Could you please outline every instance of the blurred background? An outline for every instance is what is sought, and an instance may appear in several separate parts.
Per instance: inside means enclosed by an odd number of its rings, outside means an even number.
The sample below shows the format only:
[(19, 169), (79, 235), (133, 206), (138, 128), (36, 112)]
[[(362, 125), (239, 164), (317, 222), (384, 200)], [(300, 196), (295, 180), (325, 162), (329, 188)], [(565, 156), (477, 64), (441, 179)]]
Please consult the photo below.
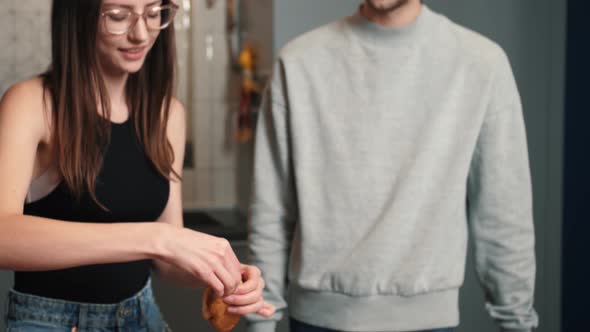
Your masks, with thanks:
[[(590, 245), (581, 238), (588, 233), (588, 218), (584, 198), (589, 197), (588, 163), (588, 131), (583, 128), (589, 117), (584, 108), (588, 57), (583, 45), (587, 38), (584, 29), (587, 2), (571, 0), (426, 0), (427, 5), (457, 22), (489, 37), (501, 45), (509, 56), (523, 100), (528, 135), (534, 192), (538, 268), (535, 306), (542, 320), (538, 332), (580, 332), (590, 330), (582, 299), (589, 297), (587, 256), (590, 252)], [(229, 238), (240, 259), (246, 258), (245, 214), (250, 188), (251, 132), (258, 104), (255, 94), (249, 98), (241, 93), (244, 84), (263, 87), (270, 72), (274, 56), (288, 40), (315, 27), (351, 14), (356, 10), (362, 0), (176, 0), (182, 9), (176, 19), (179, 68), (178, 96), (187, 108), (188, 131), (183, 190), (186, 227)], [(0, 94), (14, 83), (42, 72), (49, 63), (50, 47), (49, 30), (50, 0), (3, 0), (0, 13)], [(174, 331), (212, 331), (201, 318), (200, 292), (175, 288), (155, 280), (155, 290), (165, 316)], [(484, 310), (483, 294), (476, 279), (470, 255), (465, 285), (461, 293), (461, 325), (458, 332), (489, 332), (497, 330)], [(4, 295), (12, 284), (12, 272), (0, 270), (0, 306), (4, 306)], [(284, 323), (280, 325), (280, 331), (289, 331)], [(245, 330), (242, 322), (236, 331)]]

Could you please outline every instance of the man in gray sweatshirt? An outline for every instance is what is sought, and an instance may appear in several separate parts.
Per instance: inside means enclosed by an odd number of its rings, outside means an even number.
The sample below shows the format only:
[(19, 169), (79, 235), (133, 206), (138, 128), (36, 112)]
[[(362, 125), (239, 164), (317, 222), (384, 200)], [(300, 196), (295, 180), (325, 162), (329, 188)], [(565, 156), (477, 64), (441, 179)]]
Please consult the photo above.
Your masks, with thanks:
[(502, 331), (531, 331), (539, 322), (533, 307), (535, 266), (530, 174), (521, 103), (509, 62), (503, 50), (491, 41), (430, 10), (418, 0), (365, 0), (356, 14), (309, 32), (289, 43), (281, 52), (265, 96), (256, 134), (254, 184), (249, 227), (250, 262), (260, 267), (266, 281), (265, 298), (279, 309), (273, 320), (249, 317), (249, 332), (272, 332), (288, 305), (292, 331), (419, 331), (453, 327), (459, 324), (458, 293), (464, 278), (468, 230), (473, 235), (477, 270), (487, 297), (486, 307)]

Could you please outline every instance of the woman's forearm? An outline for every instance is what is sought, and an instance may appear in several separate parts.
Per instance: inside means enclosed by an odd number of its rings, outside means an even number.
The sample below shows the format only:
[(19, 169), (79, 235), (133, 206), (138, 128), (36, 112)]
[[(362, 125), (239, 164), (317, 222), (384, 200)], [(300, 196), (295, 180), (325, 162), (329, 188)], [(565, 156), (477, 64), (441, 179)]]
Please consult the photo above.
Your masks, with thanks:
[(69, 222), (23, 215), (0, 216), (0, 269), (27, 271), (36, 271), (60, 269), (85, 265), (125, 262), (137, 260), (162, 258), (165, 254), (162, 243), (163, 236), (167, 231), (167, 225), (153, 222), (139, 223), (87, 223)]

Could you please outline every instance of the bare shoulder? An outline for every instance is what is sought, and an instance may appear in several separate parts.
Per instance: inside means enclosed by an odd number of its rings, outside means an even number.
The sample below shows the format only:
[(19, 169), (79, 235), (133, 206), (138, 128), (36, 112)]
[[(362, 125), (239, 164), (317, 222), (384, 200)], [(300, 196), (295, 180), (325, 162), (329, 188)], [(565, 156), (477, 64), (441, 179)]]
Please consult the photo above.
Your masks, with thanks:
[(170, 105), (170, 120), (175, 121), (180, 121), (185, 122), (186, 113), (185, 108), (182, 102), (176, 98), (174, 96), (171, 100)]
[(32, 114), (39, 113), (43, 114), (44, 102), (44, 98), (46, 98), (44, 91), (42, 79), (39, 76), (31, 79), (19, 82), (13, 85), (7, 90), (2, 98), (2, 106), (11, 105), (22, 106), (23, 108), (19, 111)]
[(0, 101), (0, 122), (8, 126), (18, 126), (23, 129), (27, 129), (41, 140), (48, 136), (51, 107), (48, 97), (44, 90), (41, 78), (38, 77), (17, 83), (8, 89)]
[(170, 106), (170, 111), (167, 126), (167, 136), (173, 150), (174, 158), (173, 167), (178, 174), (182, 174), (182, 165), (184, 158), (186, 139), (186, 113), (183, 105), (177, 98), (172, 98)]
[(173, 97), (170, 104), (170, 109), (167, 127), (168, 127), (169, 136), (172, 135), (184, 135), (186, 124), (186, 113), (184, 105), (177, 98)]

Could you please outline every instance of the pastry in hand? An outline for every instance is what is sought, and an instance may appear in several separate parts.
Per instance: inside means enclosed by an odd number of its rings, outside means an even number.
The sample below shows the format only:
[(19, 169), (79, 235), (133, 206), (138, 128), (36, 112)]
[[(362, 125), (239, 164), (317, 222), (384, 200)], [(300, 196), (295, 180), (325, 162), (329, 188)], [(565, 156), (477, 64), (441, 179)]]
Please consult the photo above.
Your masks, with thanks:
[(219, 332), (229, 332), (236, 326), (240, 319), (239, 315), (232, 314), (227, 311), (228, 305), (223, 300), (223, 299), (215, 295), (211, 288), (207, 288), (203, 295), (203, 303), (202, 307), (204, 319), (209, 321), (212, 326)]

